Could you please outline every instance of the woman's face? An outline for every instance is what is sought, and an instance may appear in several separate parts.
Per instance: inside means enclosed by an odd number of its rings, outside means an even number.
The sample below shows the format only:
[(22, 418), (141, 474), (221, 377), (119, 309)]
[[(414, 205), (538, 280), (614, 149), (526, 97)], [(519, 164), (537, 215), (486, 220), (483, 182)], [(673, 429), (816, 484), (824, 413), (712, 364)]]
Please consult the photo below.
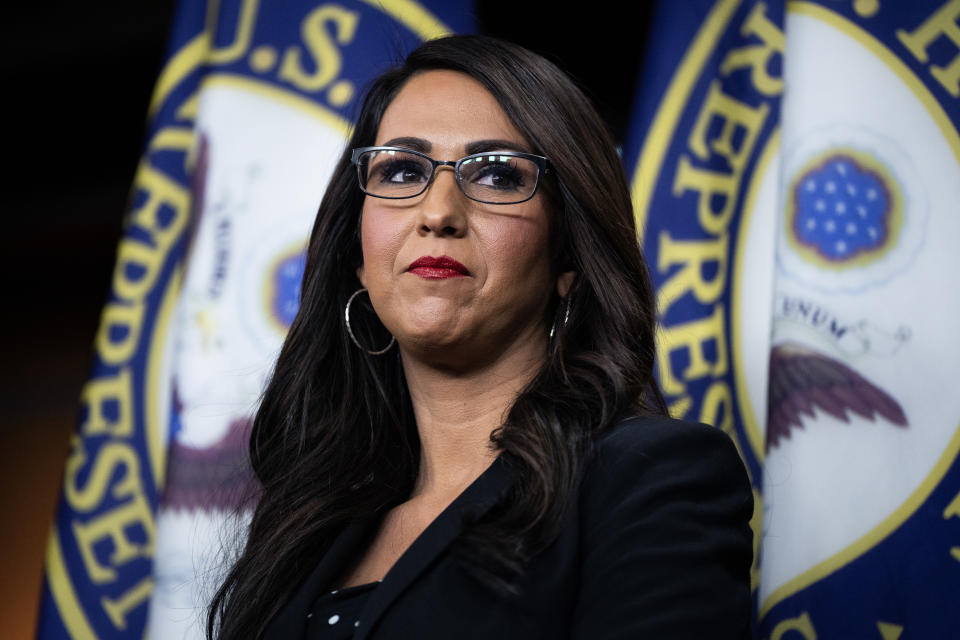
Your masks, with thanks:
[[(357, 273), (383, 323), (396, 338), (404, 353), (458, 368), (491, 361), (510, 351), (526, 351), (542, 354), (546, 343), (545, 308), (558, 282), (551, 274), (548, 240), (550, 219), (542, 189), (526, 202), (508, 205), (483, 204), (467, 198), (458, 188), (452, 167), (437, 167), (434, 180), (425, 193), (410, 199), (390, 200), (366, 196), (362, 211), (361, 232), (363, 263)], [(497, 150), (532, 151), (494, 98), (480, 83), (460, 72), (437, 70), (414, 75), (403, 87), (384, 113), (374, 144), (416, 149), (438, 160), (456, 160), (476, 152)], [(437, 258), (451, 259), (463, 267), (447, 268)], [(571, 276), (564, 276), (561, 294), (565, 294)]]

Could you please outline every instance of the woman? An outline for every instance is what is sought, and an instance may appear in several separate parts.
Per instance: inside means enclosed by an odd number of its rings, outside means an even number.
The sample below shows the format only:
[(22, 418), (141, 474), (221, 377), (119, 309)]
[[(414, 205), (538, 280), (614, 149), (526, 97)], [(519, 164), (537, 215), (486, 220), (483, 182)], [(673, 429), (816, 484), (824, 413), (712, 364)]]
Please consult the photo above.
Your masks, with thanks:
[(256, 417), (249, 452), (263, 489), (245, 549), (213, 601), (207, 632), (223, 638), (543, 638), (740, 637), (748, 629), (751, 495), (742, 465), (729, 439), (716, 429), (669, 420), (653, 377), (655, 312), (652, 291), (638, 246), (627, 185), (611, 140), (592, 106), (567, 77), (549, 62), (519, 47), (483, 37), (459, 36), (426, 42), (371, 86), (356, 127), (321, 204), (309, 245), (301, 304)]

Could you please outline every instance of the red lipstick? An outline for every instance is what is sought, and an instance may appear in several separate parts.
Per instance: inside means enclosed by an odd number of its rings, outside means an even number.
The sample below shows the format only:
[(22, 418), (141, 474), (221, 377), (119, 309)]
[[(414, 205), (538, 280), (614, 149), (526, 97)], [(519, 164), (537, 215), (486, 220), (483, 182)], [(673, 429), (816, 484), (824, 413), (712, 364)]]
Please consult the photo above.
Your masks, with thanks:
[(445, 256), (436, 257), (428, 256), (423, 256), (414, 261), (408, 268), (409, 272), (426, 279), (440, 279), (469, 276), (470, 272), (465, 266), (452, 258)]

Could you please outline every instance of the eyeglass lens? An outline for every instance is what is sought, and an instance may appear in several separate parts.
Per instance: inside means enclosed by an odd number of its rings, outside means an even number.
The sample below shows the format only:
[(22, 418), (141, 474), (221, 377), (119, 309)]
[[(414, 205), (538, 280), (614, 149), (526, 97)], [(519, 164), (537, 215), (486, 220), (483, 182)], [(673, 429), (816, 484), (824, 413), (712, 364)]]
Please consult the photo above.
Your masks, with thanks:
[[(494, 152), (467, 158), (459, 166), (460, 187), (467, 196), (482, 201), (498, 203), (510, 203), (523, 201), (530, 197), (536, 187), (539, 169), (535, 162), (526, 158), (498, 154)], [(433, 165), (426, 157), (400, 150), (367, 151), (358, 158), (359, 177), (364, 191), (375, 196), (391, 198), (403, 198), (417, 196), (425, 190), (431, 178)]]

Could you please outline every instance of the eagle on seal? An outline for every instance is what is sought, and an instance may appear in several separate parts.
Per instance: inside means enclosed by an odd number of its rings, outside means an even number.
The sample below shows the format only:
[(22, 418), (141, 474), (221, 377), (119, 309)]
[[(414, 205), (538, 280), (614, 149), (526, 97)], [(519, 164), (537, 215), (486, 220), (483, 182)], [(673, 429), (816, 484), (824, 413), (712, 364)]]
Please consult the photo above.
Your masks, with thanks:
[(814, 408), (818, 408), (839, 420), (849, 424), (849, 411), (873, 422), (878, 414), (897, 427), (907, 428), (907, 420), (902, 408), (893, 397), (848, 366), (833, 358), (793, 343), (785, 343), (772, 348), (770, 356), (768, 395), (768, 416), (766, 450), (776, 447), (782, 439), (789, 439), (793, 428), (803, 428), (803, 416), (814, 417)]

